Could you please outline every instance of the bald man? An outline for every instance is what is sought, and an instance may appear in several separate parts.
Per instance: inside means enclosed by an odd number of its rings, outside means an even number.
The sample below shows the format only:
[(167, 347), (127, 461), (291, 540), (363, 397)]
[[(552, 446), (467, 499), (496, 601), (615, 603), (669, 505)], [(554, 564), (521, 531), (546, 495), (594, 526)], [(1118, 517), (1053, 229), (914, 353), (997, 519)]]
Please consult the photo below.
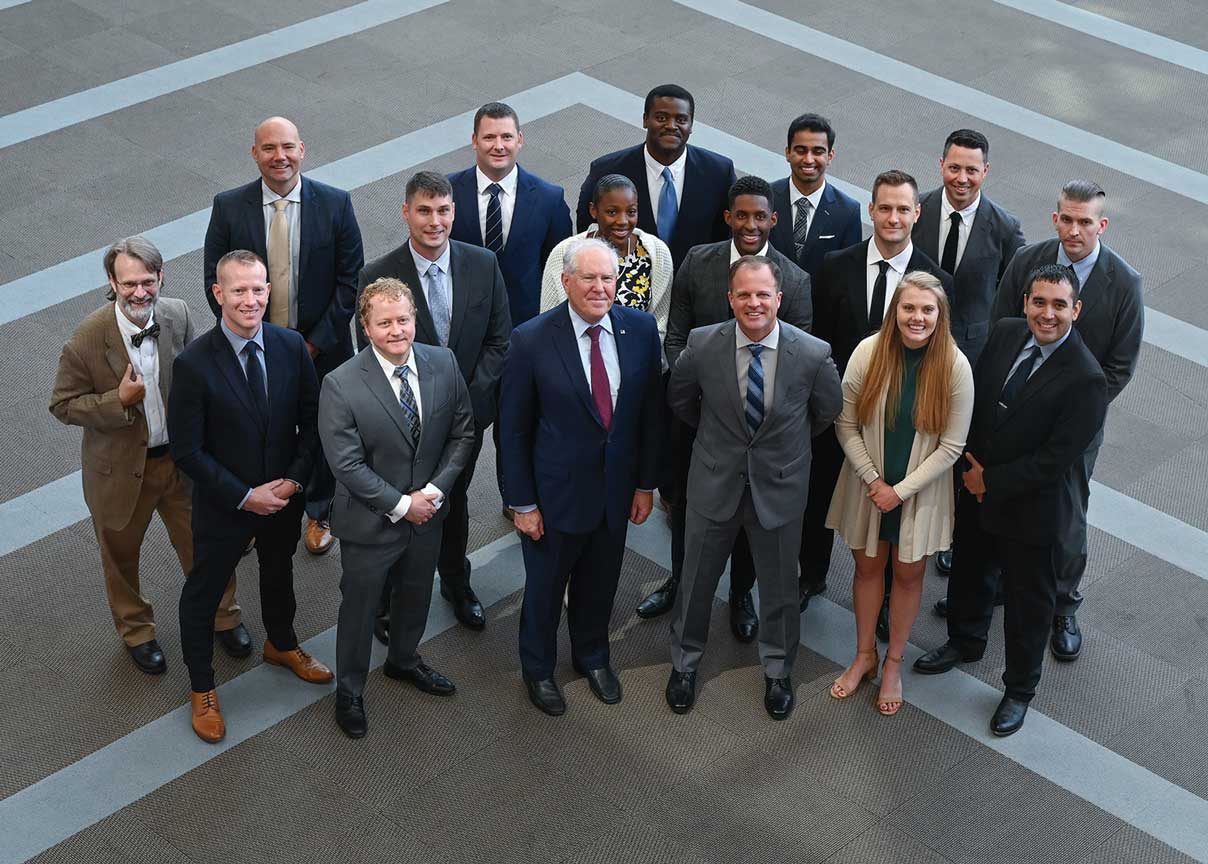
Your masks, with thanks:
[[(306, 147), (295, 124), (283, 117), (270, 117), (255, 128), (251, 153), (261, 176), (249, 184), (216, 195), (204, 246), (205, 293), (216, 316), (221, 313), (208, 289), (216, 282), (216, 264), (229, 251), (243, 249), (254, 251), (266, 261), (271, 288), (266, 321), (296, 331), (303, 335), (320, 379), (353, 355), (349, 325), (356, 302), (357, 276), (364, 263), (361, 235), (348, 192), (302, 176), (301, 169)], [(327, 552), (334, 542), (327, 521), (336, 482), (321, 452), (305, 490), (307, 522), (305, 537), (307, 551), (317, 555)]]

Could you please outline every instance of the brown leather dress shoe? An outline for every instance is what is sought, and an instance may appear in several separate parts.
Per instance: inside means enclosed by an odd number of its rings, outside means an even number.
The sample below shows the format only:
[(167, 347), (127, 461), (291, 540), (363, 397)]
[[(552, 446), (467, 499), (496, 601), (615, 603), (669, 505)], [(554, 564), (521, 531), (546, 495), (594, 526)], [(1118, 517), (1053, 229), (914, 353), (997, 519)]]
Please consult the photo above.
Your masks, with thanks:
[(333, 673), (324, 665), (300, 647), (287, 651), (281, 651), (275, 648), (270, 640), (266, 639), (264, 643), (264, 661), (270, 664), (287, 667), (303, 680), (309, 683), (327, 683), (333, 679)]
[(218, 705), (216, 690), (212, 689), (203, 693), (191, 692), (192, 727), (199, 738), (209, 743), (215, 743), (221, 741), (225, 736), (225, 724)]
[(322, 555), (329, 551), (334, 543), (334, 538), (331, 533), (329, 521), (323, 520), (308, 519), (305, 534), (305, 542), (308, 552), (315, 555)]

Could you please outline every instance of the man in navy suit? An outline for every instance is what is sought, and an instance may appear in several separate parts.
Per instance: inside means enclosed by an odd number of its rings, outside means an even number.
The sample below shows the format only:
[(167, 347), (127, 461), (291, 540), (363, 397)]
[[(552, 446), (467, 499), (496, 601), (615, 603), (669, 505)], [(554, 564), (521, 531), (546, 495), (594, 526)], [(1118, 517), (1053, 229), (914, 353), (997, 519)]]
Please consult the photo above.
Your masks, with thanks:
[[(230, 250), (251, 250), (266, 262), (273, 290), (265, 317), (271, 323), (301, 333), (320, 379), (353, 355), (349, 326), (355, 304), (357, 275), (364, 263), (361, 234), (348, 192), (301, 176), (300, 170), (306, 148), (295, 125), (284, 117), (271, 117), (256, 127), (252, 155), (262, 176), (244, 186), (215, 195), (204, 247), (205, 286), (216, 284), (217, 262)], [(314, 554), (326, 553), (334, 543), (327, 520), (336, 483), (321, 451), (306, 485), (307, 549)], [(219, 306), (208, 292), (207, 298), (216, 316), (220, 314)]]
[(565, 713), (566, 705), (554, 678), (558, 624), (569, 577), (568, 618), (574, 668), (586, 676), (593, 693), (607, 705), (621, 701), (621, 683), (610, 665), (608, 627), (624, 552), (628, 520), (640, 525), (649, 515), (658, 474), (662, 425), (661, 351), (656, 321), (646, 313), (614, 305), (617, 259), (615, 250), (597, 238), (573, 241), (565, 256), (562, 280), (568, 300), (514, 330), (502, 380), (500, 426), (508, 495), (522, 539), (526, 581), (520, 627), (520, 660), (529, 697), (536, 707), (553, 717)]
[(581, 188), (577, 208), (576, 223), (580, 232), (592, 223), (589, 207), (596, 184), (606, 174), (620, 174), (629, 178), (637, 186), (639, 207), (638, 228), (655, 234), (669, 246), (676, 270), (692, 246), (729, 239), (730, 233), (724, 219), (728, 191), (737, 178), (732, 161), (725, 156), (688, 145), (694, 118), (694, 98), (685, 88), (667, 83), (651, 90), (645, 100), (643, 126), (646, 130), (646, 142), (602, 156), (591, 162), (589, 173)]
[(170, 453), (179, 468), (193, 480), (192, 526), (195, 556), (180, 599), (181, 644), (192, 687), (192, 728), (205, 742), (220, 741), (226, 728), (217, 702), (212, 664), (214, 614), (227, 583), (249, 541), (255, 539), (259, 565), (262, 614), (268, 637), (264, 644), (264, 662), (285, 666), (310, 683), (326, 683), (333, 674), (299, 646), (293, 623), (296, 608), (291, 561), (300, 536), (303, 483), (310, 477), (319, 446), (317, 423), (318, 381), (303, 337), (292, 330), (263, 322), (271, 291), (264, 263), (252, 252), (237, 249), (218, 259), (213, 293), (222, 313), (217, 326), (185, 348), (174, 361), (168, 413)]
[(808, 112), (794, 119), (788, 129), (785, 156), (791, 170), (790, 177), (772, 183), (777, 220), (770, 237), (772, 246), (795, 263), (816, 282), (825, 253), (853, 246), (862, 240), (860, 205), (856, 200), (826, 182), (826, 172), (834, 156), (835, 131), (827, 118)]

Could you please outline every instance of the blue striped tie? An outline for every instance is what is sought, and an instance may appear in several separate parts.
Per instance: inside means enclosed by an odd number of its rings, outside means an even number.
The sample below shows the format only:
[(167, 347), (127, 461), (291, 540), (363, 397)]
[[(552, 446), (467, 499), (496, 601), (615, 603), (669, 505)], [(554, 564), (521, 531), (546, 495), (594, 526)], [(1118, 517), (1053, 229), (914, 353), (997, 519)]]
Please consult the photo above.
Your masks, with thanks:
[(400, 381), (399, 401), (404, 413), (413, 444), (418, 444), (421, 431), (421, 423), (413, 391), (407, 379), (408, 367), (404, 365), (395, 368), (394, 374)]
[(748, 427), (752, 436), (756, 434), (764, 418), (764, 373), (760, 354), (765, 346), (758, 344), (751, 344), (747, 346), (751, 353), (751, 361), (748, 369), (745, 414)]

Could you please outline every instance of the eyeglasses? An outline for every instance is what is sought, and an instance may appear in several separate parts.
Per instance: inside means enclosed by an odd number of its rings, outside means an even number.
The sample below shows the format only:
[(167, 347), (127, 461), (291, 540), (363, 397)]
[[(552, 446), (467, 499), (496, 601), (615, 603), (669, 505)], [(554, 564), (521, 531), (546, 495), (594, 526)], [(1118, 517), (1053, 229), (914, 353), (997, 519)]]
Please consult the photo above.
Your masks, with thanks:
[(118, 286), (127, 291), (132, 291), (138, 288), (142, 288), (145, 292), (157, 287), (160, 281), (158, 277), (150, 277), (136, 281), (129, 281), (117, 282)]

